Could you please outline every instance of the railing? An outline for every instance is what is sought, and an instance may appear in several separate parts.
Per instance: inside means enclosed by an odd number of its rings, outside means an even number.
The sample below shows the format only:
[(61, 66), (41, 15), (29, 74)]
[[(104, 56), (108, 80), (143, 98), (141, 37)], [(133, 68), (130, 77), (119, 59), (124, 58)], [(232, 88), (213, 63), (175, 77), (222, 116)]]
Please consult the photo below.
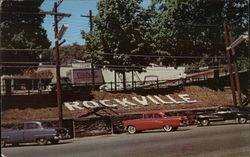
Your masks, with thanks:
[[(195, 73), (189, 74), (184, 78), (175, 79), (171, 80), (160, 80), (136, 81), (126, 81), (126, 87), (124, 87), (124, 83), (122, 82), (109, 82), (96, 84), (94, 85), (90, 82), (91, 83), (71, 84), (62, 84), (62, 90), (65, 91), (86, 91), (86, 89), (93, 89), (97, 90), (114, 91), (132, 90), (141, 89), (155, 89), (164, 88), (183, 85), (183, 84), (187, 83), (196, 82), (202, 81), (214, 78), (214, 70), (210, 70), (200, 71)], [(1, 86), (1, 95), (22, 95), (43, 94), (48, 94), (56, 91), (56, 86), (54, 85), (53, 89), (51, 89), (47, 88), (51, 85), (46, 85), (48, 86), (42, 86), (42, 88), (38, 89), (30, 89), (29, 86), (25, 87), (22, 89), (15, 89), (14, 85), (7, 88), (7, 91), (5, 86)], [(229, 75), (227, 68), (224, 68), (219, 70), (219, 77), (221, 77)]]

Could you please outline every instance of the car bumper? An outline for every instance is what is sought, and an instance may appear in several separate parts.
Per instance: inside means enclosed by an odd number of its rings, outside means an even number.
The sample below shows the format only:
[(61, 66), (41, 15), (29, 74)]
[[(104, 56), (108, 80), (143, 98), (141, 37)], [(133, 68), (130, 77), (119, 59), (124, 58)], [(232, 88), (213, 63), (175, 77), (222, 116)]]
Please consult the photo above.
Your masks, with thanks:
[(184, 127), (189, 125), (189, 122), (187, 121), (182, 122), (180, 123), (180, 127)]
[(68, 135), (63, 135), (55, 136), (54, 138), (55, 140), (59, 140), (70, 139), (71, 137), (71, 136), (67, 134)]

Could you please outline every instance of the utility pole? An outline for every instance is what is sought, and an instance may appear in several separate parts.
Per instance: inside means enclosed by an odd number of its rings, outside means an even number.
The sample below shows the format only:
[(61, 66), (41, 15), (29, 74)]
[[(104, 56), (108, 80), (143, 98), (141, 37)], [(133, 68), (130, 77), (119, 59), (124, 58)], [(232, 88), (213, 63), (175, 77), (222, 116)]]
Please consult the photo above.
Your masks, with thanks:
[[(58, 111), (59, 121), (59, 127), (62, 127), (63, 125), (62, 121), (63, 121), (62, 103), (62, 93), (60, 75), (60, 60), (59, 49), (59, 45), (61, 45), (64, 41), (61, 43), (59, 43), (59, 41), (63, 35), (64, 33), (64, 31), (62, 31), (67, 29), (65, 27), (63, 28), (59, 32), (60, 34), (58, 34), (58, 23), (64, 18), (62, 17), (70, 17), (71, 15), (72, 14), (59, 13), (57, 8), (58, 8), (60, 4), (61, 4), (63, 0), (59, 0), (59, 1), (54, 3), (54, 7), (52, 11), (51, 12), (47, 12), (41, 11), (40, 14), (51, 15), (55, 16), (54, 17), (54, 30), (55, 42), (55, 46), (54, 51), (55, 49), (56, 63), (56, 72), (57, 96)], [(63, 32), (63, 33), (61, 33), (60, 32)]]
[[(81, 17), (84, 17), (89, 18), (90, 28), (90, 33), (92, 33), (93, 29), (93, 17), (95, 16), (92, 16), (92, 10), (89, 10), (89, 15), (81, 15)], [(95, 86), (95, 75), (93, 61), (91, 57), (91, 68), (92, 82), (92, 87), (94, 90)]]
[[(241, 107), (242, 103), (241, 92), (240, 83), (238, 69), (236, 64), (234, 60), (233, 63), (234, 61), (233, 67), (235, 74), (236, 87), (237, 91), (238, 95), (237, 93), (238, 99), (238, 105), (240, 105)], [(230, 32), (229, 32), (229, 38), (230, 44), (233, 43), (234, 39), (233, 41), (232, 33)], [(234, 55), (236, 54), (234, 46), (232, 49), (231, 47), (232, 54)]]
[[(232, 51), (228, 50), (227, 51), (227, 59), (229, 71), (230, 81), (232, 93), (233, 103), (233, 105), (237, 105), (236, 98), (235, 90), (235, 86), (233, 77), (233, 73), (232, 69), (233, 71), (232, 58)], [(228, 26), (226, 22), (224, 22), (223, 27), (224, 25), (224, 30), (225, 42), (227, 48), (230, 44), (229, 44), (230, 42), (229, 37)]]

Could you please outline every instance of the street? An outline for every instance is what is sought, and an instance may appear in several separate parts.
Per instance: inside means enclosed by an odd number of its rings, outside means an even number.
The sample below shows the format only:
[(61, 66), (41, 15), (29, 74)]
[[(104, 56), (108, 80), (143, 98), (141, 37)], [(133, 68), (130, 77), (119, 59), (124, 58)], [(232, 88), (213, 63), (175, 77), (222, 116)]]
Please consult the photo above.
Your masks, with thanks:
[(56, 145), (37, 146), (36, 144), (22, 144), (17, 147), (8, 146), (2, 149), (3, 154), (8, 157), (119, 157), (149, 157), (153, 156), (164, 157), (184, 157), (182, 156), (192, 157), (196, 156), (201, 157), (250, 157), (250, 124), (223, 123), (220, 125), (216, 124), (206, 127), (201, 127), (193, 126), (183, 127), (174, 132), (164, 132), (163, 130), (147, 131), (135, 134), (129, 134), (111, 135), (91, 137), (79, 138), (63, 141)]

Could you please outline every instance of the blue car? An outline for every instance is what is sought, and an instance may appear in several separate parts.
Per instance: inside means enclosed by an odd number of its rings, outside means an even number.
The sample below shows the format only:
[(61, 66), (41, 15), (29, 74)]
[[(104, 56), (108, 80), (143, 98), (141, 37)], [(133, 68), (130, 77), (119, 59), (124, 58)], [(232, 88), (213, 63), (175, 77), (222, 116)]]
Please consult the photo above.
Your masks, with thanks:
[(53, 124), (47, 121), (22, 121), (24, 122), (19, 122), (14, 125), (10, 130), (2, 130), (1, 133), (1, 147), (4, 147), (6, 143), (7, 144), (11, 144), (15, 146), (19, 144), (20, 143), (30, 143), (35, 142), (39, 144), (40, 145), (45, 145), (49, 142), (53, 144), (57, 144), (61, 139), (66, 139), (70, 138), (68, 130), (65, 128), (58, 127), (54, 127)]

